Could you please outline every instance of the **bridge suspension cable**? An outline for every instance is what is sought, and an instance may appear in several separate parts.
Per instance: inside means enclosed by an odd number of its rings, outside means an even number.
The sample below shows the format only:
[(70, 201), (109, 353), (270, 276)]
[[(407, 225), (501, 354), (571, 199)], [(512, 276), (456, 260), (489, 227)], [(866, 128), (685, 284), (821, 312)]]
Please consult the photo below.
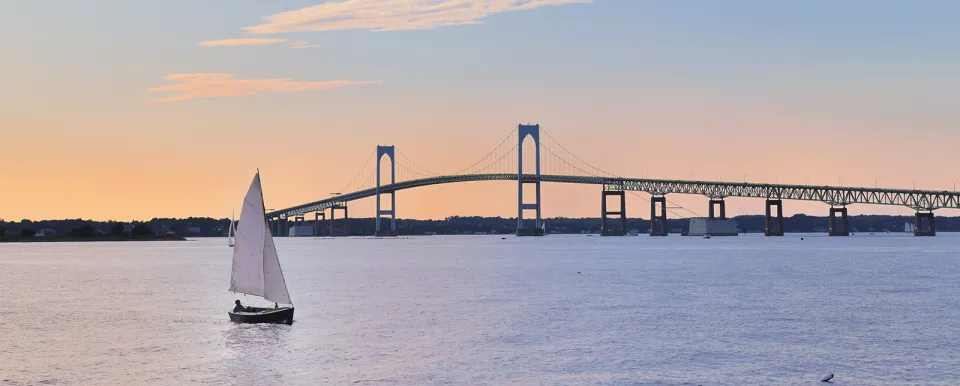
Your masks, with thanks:
[(364, 186), (372, 174), (371, 173), (375, 174), (375, 168), (372, 172), (369, 167), (377, 152), (372, 152), (360, 170), (339, 192), (347, 193), (362, 190), (363, 190), (362, 186)]
[[(570, 175), (569, 171), (559, 170), (553, 168), (562, 168), (562, 164), (566, 165), (576, 170), (589, 176), (615, 178), (623, 178), (622, 176), (600, 169), (585, 161), (569, 150), (558, 141), (545, 129), (541, 126), (541, 131), (545, 136), (546, 141), (541, 141), (541, 149), (555, 158), (551, 161), (547, 161), (547, 165), (551, 167), (549, 174)], [(692, 214), (697, 217), (702, 217), (700, 214), (684, 207), (672, 201), (668, 200), (666, 201), (675, 208), (681, 209)], [(628, 191), (629, 194), (638, 197), (644, 201), (649, 202), (649, 200), (638, 193), (633, 191)], [(687, 216), (680, 215), (667, 207), (668, 212), (680, 218), (687, 218)]]
[(441, 175), (422, 167), (404, 154), (397, 148), (396, 153), (399, 157), (396, 161), (396, 165), (399, 166), (400, 171), (398, 172), (397, 181), (405, 181), (411, 179), (410, 177), (423, 178), (435, 177)]
[[(506, 156), (514, 153), (517, 148), (517, 130), (515, 127), (495, 148), (475, 163), (460, 170), (451, 175), (480, 174), (484, 171), (494, 171), (504, 173), (509, 173), (510, 166), (515, 165), (514, 160)], [(509, 143), (513, 143), (512, 147)]]

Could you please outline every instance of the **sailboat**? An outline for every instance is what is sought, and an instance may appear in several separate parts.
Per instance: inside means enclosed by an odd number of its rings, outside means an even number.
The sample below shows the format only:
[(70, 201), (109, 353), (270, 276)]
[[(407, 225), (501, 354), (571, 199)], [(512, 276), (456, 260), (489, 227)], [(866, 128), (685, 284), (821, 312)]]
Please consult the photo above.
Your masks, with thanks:
[(234, 216), (232, 215), (230, 223), (228, 230), (228, 244), (230, 247), (234, 247), (235, 243), (235, 230), (236, 232)]
[[(268, 301), (274, 302), (274, 308), (245, 307), (243, 312), (228, 312), (231, 321), (238, 323), (279, 323), (292, 324), (293, 320), (294, 310), (283, 275), (275, 245), (267, 223), (259, 173), (259, 170), (253, 180), (244, 200), (238, 225), (235, 232), (235, 241), (229, 291), (260, 297)], [(290, 305), (280, 308), (278, 304)]]

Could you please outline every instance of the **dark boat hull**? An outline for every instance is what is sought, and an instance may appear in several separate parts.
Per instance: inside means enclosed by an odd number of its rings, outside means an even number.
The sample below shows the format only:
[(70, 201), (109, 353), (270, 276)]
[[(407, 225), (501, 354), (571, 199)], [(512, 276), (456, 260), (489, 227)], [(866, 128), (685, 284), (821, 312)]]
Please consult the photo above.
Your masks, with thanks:
[(236, 313), (232, 312), (228, 312), (231, 321), (237, 323), (251, 324), (266, 323), (277, 323), (290, 325), (293, 323), (294, 309), (293, 307), (275, 309), (271, 308), (258, 308), (248, 307), (249, 312), (242, 312)]

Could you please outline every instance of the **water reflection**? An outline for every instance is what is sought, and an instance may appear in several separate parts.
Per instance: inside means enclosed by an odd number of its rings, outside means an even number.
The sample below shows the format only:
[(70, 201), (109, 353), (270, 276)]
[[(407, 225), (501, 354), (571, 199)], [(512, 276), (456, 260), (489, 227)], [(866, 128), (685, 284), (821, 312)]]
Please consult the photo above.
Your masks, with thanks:
[(283, 384), (283, 374), (281, 370), (288, 356), (287, 339), (291, 326), (278, 324), (237, 324), (231, 323), (223, 332), (223, 341), (227, 354), (221, 379), (228, 384), (267, 385)]

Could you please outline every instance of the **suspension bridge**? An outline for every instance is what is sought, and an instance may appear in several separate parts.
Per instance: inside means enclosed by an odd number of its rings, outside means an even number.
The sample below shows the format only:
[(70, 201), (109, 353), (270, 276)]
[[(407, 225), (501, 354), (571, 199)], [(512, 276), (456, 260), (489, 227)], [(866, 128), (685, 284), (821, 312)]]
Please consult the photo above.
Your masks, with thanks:
[[(725, 199), (729, 197), (745, 197), (765, 199), (766, 236), (783, 236), (783, 200), (818, 201), (830, 205), (829, 235), (834, 236), (849, 236), (847, 225), (847, 204), (868, 204), (904, 206), (915, 210), (915, 236), (932, 236), (936, 234), (934, 210), (947, 208), (960, 209), (960, 196), (957, 192), (908, 189), (891, 189), (852, 187), (634, 178), (615, 175), (587, 163), (565, 147), (539, 125), (519, 125), (501, 141), (499, 145), (474, 164), (451, 173), (435, 173), (422, 167), (393, 146), (378, 146), (355, 177), (335, 196), (267, 213), (272, 232), (277, 236), (288, 236), (292, 217), (294, 226), (302, 224), (307, 214), (314, 213), (314, 237), (320, 234), (320, 220), (330, 220), (330, 235), (347, 235), (347, 230), (334, 225), (337, 211), (342, 211), (343, 220), (348, 217), (347, 204), (352, 201), (372, 197), (376, 199), (376, 234), (382, 236), (396, 235), (396, 195), (398, 191), (434, 185), (478, 181), (517, 181), (517, 236), (542, 236), (544, 231), (540, 200), (542, 183), (587, 184), (600, 186), (602, 235), (627, 235), (625, 194), (648, 194), (650, 204), (650, 236), (667, 236), (667, 213), (684, 218), (671, 209), (679, 209), (696, 214), (669, 201), (666, 195), (677, 194), (701, 195), (709, 199), (709, 220), (726, 219)], [(607, 198), (619, 198), (619, 209), (607, 210)], [(534, 148), (525, 150), (525, 141), (532, 141)], [(389, 173), (389, 183), (382, 183), (383, 176)], [(388, 168), (381, 162), (385, 157), (389, 162)], [(524, 192), (524, 186), (532, 187), (532, 192)], [(611, 216), (620, 220), (609, 222)]]

